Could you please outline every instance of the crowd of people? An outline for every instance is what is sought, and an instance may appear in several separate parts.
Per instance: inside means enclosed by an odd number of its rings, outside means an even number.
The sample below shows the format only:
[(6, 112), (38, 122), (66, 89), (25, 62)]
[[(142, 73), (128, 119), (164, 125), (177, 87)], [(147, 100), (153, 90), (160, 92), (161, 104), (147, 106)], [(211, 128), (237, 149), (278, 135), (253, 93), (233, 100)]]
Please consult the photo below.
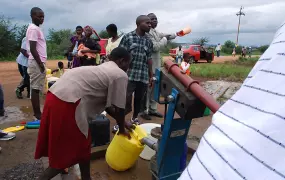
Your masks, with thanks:
[[(117, 121), (116, 129), (118, 133), (129, 137), (128, 129), (132, 128), (134, 123), (140, 123), (138, 116), (151, 121), (151, 116), (164, 117), (157, 110), (157, 105), (153, 98), (153, 76), (155, 69), (161, 67), (160, 50), (168, 41), (176, 38), (178, 33), (168, 34), (160, 33), (156, 29), (158, 23), (157, 16), (153, 13), (138, 16), (136, 20), (137, 29), (119, 37), (116, 24), (107, 25), (106, 29), (110, 37), (106, 45), (106, 56), (103, 63), (97, 59), (101, 51), (101, 47), (96, 40), (91, 37), (94, 31), (91, 26), (76, 26), (76, 34), (70, 39), (71, 45), (66, 54), (68, 61), (68, 68), (73, 68), (63, 73), (63, 62), (58, 62), (58, 69), (53, 70), (52, 73), (59, 73), (60, 78), (52, 85), (46, 95), (43, 113), (40, 109), (40, 93), (43, 89), (45, 84), (47, 55), (45, 37), (41, 27), (44, 21), (44, 13), (39, 7), (33, 7), (30, 14), (32, 22), (28, 27), (25, 38), (23, 39), (20, 54), (17, 59), (18, 67), (22, 80), (16, 90), (16, 96), (22, 100), (25, 87), (27, 91), (27, 97), (31, 99), (35, 119), (41, 121), (36, 147), (35, 158), (49, 157), (49, 166), (43, 174), (40, 179), (50, 179), (65, 169), (79, 163), (82, 179), (90, 179), (90, 158), (91, 142), (88, 124), (88, 120), (101, 112), (105, 111)], [(125, 115), (132, 112), (132, 119), (125, 121)], [(133, 111), (132, 110), (132, 103), (134, 93)], [(186, 69), (180, 71), (186, 73)]]
[[(246, 48), (248, 47), (243, 46), (241, 50), (241, 57), (246, 58), (247, 54), (250, 59), (252, 55), (252, 48), (250, 47)], [(219, 43), (216, 47), (215, 49), (217, 57), (220, 57), (220, 54), (222, 49), (222, 45)], [(235, 57), (237, 53), (236, 52), (236, 48), (235, 46), (232, 50), (232, 56)]]
[[(155, 14), (141, 15), (136, 18), (137, 29), (121, 37), (116, 34), (117, 28), (113, 23), (106, 28), (111, 37), (108, 41), (106, 62), (100, 65), (97, 64), (96, 58), (101, 49), (91, 37), (92, 33), (92, 27), (77, 27), (75, 36), (71, 38), (72, 44), (68, 54), (69, 64), (73, 69), (64, 73), (50, 89), (46, 96), (43, 112), (41, 112), (39, 94), (44, 85), (46, 74), (46, 63), (47, 57), (45, 37), (40, 25), (44, 23), (44, 13), (40, 8), (36, 7), (31, 9), (32, 24), (28, 27), (21, 49), (21, 55), (17, 59), (19, 70), (22, 76), (22, 80), (16, 91), (17, 97), (22, 98), (22, 93), (27, 87), (27, 95), (31, 100), (35, 117), (41, 121), (36, 147), (35, 158), (49, 157), (49, 166), (39, 179), (44, 180), (49, 180), (69, 167), (79, 163), (82, 180), (90, 180), (90, 162), (91, 140), (87, 121), (104, 110), (117, 121), (118, 134), (129, 137), (128, 130), (133, 128), (133, 123), (139, 123), (138, 116), (141, 112), (143, 118), (151, 120), (151, 116), (163, 117), (157, 111), (157, 105), (152, 98), (152, 79), (155, 68), (160, 67), (160, 58), (159, 49), (167, 44), (168, 40), (176, 38), (177, 34), (164, 34), (156, 31), (157, 21)], [(264, 60), (254, 67), (241, 88), (234, 97), (227, 102), (213, 117), (213, 122), (201, 140), (199, 148), (184, 171), (179, 179), (183, 180), (200, 179), (284, 179), (284, 142), (283, 134), (284, 117), (282, 87), (279, 83), (284, 81), (283, 63), (284, 57), (283, 49), (285, 25), (279, 28), (269, 49), (263, 54)], [(180, 72), (187, 73), (189, 54), (183, 54), (184, 62)], [(0, 84), (0, 116), (4, 115), (3, 98), (3, 92)], [(125, 115), (132, 111), (132, 94), (134, 94), (134, 111), (130, 121), (125, 121)], [(0, 138), (7, 135), (0, 131)], [(220, 54), (221, 47), (216, 49)], [(28, 61), (22, 62), (25, 57)], [(277, 104), (279, 108), (272, 106)], [(82, 48), (78, 47), (82, 44)]]

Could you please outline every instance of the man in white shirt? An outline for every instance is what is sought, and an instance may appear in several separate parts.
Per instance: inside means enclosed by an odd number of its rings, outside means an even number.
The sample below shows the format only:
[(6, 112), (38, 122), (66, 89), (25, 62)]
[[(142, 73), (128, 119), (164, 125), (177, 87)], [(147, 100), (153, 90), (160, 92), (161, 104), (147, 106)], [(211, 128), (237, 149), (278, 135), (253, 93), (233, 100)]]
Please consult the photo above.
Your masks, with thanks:
[(267, 50), (261, 57), (254, 67), (238, 92), (230, 99), (214, 114), (212, 124), (208, 129), (202, 138), (199, 146), (191, 161), (179, 179), (182, 180), (241, 180), (245, 179), (252, 180), (285, 180), (285, 130), (285, 68), (285, 51), (284, 47), (285, 37), (285, 22), (278, 30), (270, 46)]
[(222, 48), (222, 47), (219, 42), (218, 45), (217, 44), (215, 51), (216, 49), (217, 55), (218, 58), (220, 56), (220, 52)]
[(30, 78), (27, 71), (28, 65), (28, 57), (29, 57), (26, 46), (26, 38), (25, 36), (22, 40), (21, 48), (20, 53), (17, 58), (16, 60), (18, 64), (18, 69), (22, 77), (22, 79), (16, 90), (16, 94), (17, 98), (21, 99), (23, 98), (22, 93), (26, 87), (27, 89), (27, 97), (30, 98)]

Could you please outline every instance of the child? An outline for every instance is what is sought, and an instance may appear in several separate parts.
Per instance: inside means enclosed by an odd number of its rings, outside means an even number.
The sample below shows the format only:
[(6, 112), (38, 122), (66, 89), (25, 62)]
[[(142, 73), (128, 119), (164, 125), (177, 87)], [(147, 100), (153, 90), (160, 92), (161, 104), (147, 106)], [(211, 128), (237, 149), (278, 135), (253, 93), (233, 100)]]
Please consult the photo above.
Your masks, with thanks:
[(67, 54), (68, 65), (68, 69), (71, 69), (72, 67), (73, 59), (73, 55), (70, 53)]
[(87, 56), (88, 60), (89, 59), (95, 58), (94, 59), (96, 58), (96, 54), (94, 53), (90, 53), (88, 52), (84, 53), (85, 50), (89, 51), (90, 49), (86, 47), (85, 47), (83, 43), (81, 43), (78, 47), (78, 56), (83, 57), (83, 56)]
[(236, 53), (236, 48), (233, 48), (232, 56), (235, 57)]
[(181, 72), (181, 73), (186, 74), (189, 76), (190, 74), (190, 55), (189, 53), (185, 53), (183, 56), (184, 61), (182, 62), (180, 66)]
[(50, 73), (55, 75), (52, 75), (59, 78), (63, 75), (64, 71), (64, 66), (63, 62), (59, 61), (58, 64), (58, 69), (53, 70), (53, 71)]
[(65, 52), (64, 56), (67, 58), (68, 62), (68, 69), (71, 69), (72, 67), (73, 60), (73, 56), (72, 52)]
[(180, 44), (179, 48), (176, 53), (176, 63), (179, 64), (180, 64), (183, 58), (183, 52), (182, 47)]

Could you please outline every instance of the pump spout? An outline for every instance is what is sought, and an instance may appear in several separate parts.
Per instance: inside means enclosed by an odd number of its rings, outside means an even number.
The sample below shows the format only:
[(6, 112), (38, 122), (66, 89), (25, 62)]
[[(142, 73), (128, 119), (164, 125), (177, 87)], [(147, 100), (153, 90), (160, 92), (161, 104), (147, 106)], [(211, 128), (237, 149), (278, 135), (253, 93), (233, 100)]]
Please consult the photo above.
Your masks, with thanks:
[(141, 143), (146, 145), (149, 146), (149, 147), (157, 152), (158, 150), (158, 144), (154, 141), (149, 138), (145, 137), (146, 138), (141, 139)]

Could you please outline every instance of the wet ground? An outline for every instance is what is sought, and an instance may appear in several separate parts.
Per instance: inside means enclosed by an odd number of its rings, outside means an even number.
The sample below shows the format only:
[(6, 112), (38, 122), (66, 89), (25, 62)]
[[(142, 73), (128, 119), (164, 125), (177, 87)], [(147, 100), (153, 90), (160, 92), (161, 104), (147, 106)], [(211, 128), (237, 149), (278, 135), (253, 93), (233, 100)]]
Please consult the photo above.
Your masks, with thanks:
[[(38, 130), (34, 129), (27, 129), (16, 133), (16, 138), (10, 141), (0, 141), (0, 147), (2, 147), (2, 151), (0, 154), (0, 179), (11, 179), (15, 180), (26, 179), (36, 179), (47, 165), (47, 161), (36, 161), (33, 159)], [(16, 98), (14, 91), (21, 79), (17, 68), (17, 64), (13, 62), (2, 62), (0, 65), (0, 82), (4, 88), (5, 105), (7, 116), (3, 118), (0, 118), (0, 129), (3, 129), (7, 127), (19, 125), (20, 122), (25, 121), (30, 121), (33, 119), (33, 115), (30, 100), (26, 98), (20, 100)], [(131, 169), (125, 172), (116, 172), (109, 168), (104, 158), (91, 161), (91, 171), (93, 179), (104, 180), (147, 180), (152, 178), (149, 170), (149, 161), (139, 159), (135, 166)], [(199, 139), (203, 134), (211, 122), (211, 117), (205, 117), (205, 118), (194, 120), (191, 127), (188, 142), (194, 149), (197, 148)], [(48, 61), (47, 67), (52, 69), (56, 67), (58, 61)], [(162, 123), (163, 119), (157, 118), (150, 122), (155, 123)], [(74, 176), (64, 176), (63, 179), (74, 179)], [(159, 110), (162, 114), (164, 111), (163, 106), (159, 106)], [(111, 119), (111, 128), (115, 123), (115, 121)], [(204, 81), (206, 79), (196, 78), (200, 81)], [(44, 103), (44, 96), (42, 96), (41, 102)]]

